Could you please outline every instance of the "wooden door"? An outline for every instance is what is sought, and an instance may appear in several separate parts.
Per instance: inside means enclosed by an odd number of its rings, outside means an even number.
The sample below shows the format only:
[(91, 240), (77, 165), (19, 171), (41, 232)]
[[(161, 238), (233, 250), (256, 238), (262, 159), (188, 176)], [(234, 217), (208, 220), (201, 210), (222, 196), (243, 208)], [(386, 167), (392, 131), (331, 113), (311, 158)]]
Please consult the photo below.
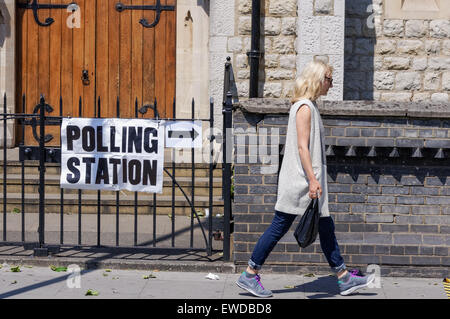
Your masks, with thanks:
[[(79, 8), (79, 28), (71, 18), (77, 16), (65, 9), (57, 8), (37, 10), (39, 20), (44, 23), (49, 16), (55, 21), (48, 26), (41, 26), (35, 20), (32, 8), (17, 7), (18, 53), (18, 71), (17, 96), (21, 102), (22, 94), (26, 95), (25, 113), (32, 113), (42, 93), (54, 110), (50, 115), (59, 115), (60, 96), (63, 102), (63, 115), (75, 117), (95, 117), (97, 101), (100, 97), (102, 117), (117, 117), (117, 97), (120, 102), (120, 117), (126, 118), (135, 117), (135, 100), (139, 107), (146, 104), (153, 104), (156, 97), (158, 104), (158, 110), (161, 117), (172, 117), (173, 100), (175, 96), (176, 13), (175, 8), (176, 0), (126, 0), (120, 1), (129, 8), (120, 12), (117, 6), (120, 0), (75, 0)], [(155, 10), (145, 10), (135, 6), (155, 6), (159, 3), (165, 10), (161, 11), (159, 21), (155, 27), (147, 28), (139, 22), (145, 18), (150, 25), (157, 16)], [(55, 136), (47, 145), (59, 145), (59, 127), (46, 127), (46, 133)], [(74, 0), (33, 0), (40, 4), (67, 5)], [(36, 144), (31, 129), (27, 128), (24, 142), (28, 145)], [(138, 117), (153, 118), (153, 113), (151, 109), (145, 114)], [(82, 113), (78, 112), (80, 97), (82, 102)], [(68, 20), (74, 22), (74, 27), (68, 27)], [(34, 1), (20, 1), (24, 4), (30, 4)]]

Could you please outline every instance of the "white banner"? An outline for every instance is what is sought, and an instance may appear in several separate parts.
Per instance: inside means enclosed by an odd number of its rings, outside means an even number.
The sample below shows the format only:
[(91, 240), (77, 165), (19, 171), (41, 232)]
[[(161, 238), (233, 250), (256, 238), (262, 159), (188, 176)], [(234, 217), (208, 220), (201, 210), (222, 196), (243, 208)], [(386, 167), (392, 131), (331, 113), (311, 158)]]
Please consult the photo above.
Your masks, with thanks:
[(117, 190), (127, 189), (125, 190), (153, 193), (162, 193), (164, 156), (164, 121), (158, 121), (146, 119), (116, 119), (64, 118), (61, 128), (61, 188), (80, 189)]

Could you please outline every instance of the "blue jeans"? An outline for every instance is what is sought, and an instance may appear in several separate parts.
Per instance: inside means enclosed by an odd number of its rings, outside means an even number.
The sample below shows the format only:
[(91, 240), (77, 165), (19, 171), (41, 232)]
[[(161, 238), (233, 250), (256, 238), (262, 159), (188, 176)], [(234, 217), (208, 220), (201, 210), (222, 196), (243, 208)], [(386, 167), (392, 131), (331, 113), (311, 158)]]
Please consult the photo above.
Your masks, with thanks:
[[(275, 215), (271, 224), (258, 241), (253, 251), (251, 258), (248, 263), (250, 267), (256, 270), (260, 270), (266, 259), (280, 239), (284, 236), (291, 226), (294, 220), (297, 215), (283, 213), (275, 210)], [(319, 220), (319, 232), (321, 248), (331, 268), (337, 273), (342, 270), (346, 269), (343, 258), (340, 253), (339, 247), (335, 235), (335, 231), (333, 219), (330, 217), (321, 217)]]

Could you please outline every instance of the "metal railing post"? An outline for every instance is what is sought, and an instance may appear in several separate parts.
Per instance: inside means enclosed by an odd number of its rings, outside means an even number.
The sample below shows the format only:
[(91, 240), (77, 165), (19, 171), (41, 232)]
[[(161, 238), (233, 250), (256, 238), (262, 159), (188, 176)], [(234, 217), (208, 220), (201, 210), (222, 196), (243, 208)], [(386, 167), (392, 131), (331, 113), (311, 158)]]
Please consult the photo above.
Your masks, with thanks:
[(39, 226), (38, 230), (39, 238), (39, 247), (34, 249), (34, 256), (48, 256), (48, 249), (44, 247), (45, 243), (45, 158), (46, 154), (45, 145), (45, 115), (46, 105), (44, 97), (41, 94), (40, 103), (40, 110), (39, 123), (40, 127), (39, 148)]
[(231, 132), (232, 128), (232, 95), (230, 91), (228, 91), (224, 104), (223, 113), (223, 149), (222, 147), (223, 155), (223, 187), (224, 209), (224, 231), (223, 254), (223, 258), (226, 262), (231, 260), (230, 238), (231, 222), (232, 211), (231, 208), (231, 158), (233, 141)]
[(7, 181), (7, 97), (5, 92), (4, 97), (4, 108), (3, 131), (3, 185), (3, 241), (6, 241), (7, 237)]

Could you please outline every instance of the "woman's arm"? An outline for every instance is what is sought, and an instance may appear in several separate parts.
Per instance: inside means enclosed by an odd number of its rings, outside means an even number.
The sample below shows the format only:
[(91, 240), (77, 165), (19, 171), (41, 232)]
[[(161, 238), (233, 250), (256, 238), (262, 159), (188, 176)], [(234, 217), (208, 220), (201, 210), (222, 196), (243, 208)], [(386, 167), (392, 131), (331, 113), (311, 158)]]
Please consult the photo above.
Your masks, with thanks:
[(304, 171), (309, 181), (309, 195), (311, 199), (317, 197), (316, 193), (319, 192), (322, 196), (322, 189), (319, 182), (315, 176), (313, 171), (311, 157), (309, 149), (309, 145), (311, 124), (311, 111), (307, 105), (302, 105), (297, 112), (296, 117), (297, 139), (300, 158)]

